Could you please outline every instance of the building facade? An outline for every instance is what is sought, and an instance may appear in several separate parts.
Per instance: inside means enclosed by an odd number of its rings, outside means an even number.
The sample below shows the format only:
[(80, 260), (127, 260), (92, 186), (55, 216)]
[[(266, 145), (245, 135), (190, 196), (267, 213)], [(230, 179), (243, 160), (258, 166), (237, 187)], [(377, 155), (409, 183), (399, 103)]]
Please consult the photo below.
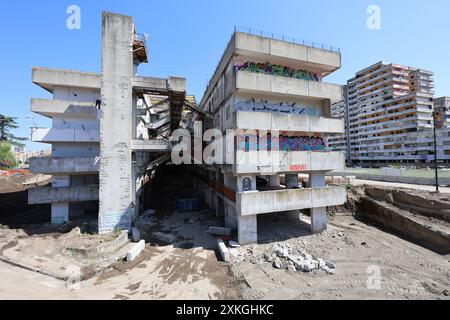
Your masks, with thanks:
[[(238, 232), (238, 239), (241, 244), (257, 242), (257, 215), (290, 212), (298, 218), (301, 209), (310, 210), (312, 233), (324, 231), (327, 225), (326, 206), (342, 205), (346, 200), (346, 188), (326, 186), (325, 173), (330, 170), (339, 170), (344, 168), (344, 152), (326, 152), (324, 140), (329, 133), (344, 133), (344, 120), (331, 118), (331, 105), (343, 99), (340, 85), (324, 82), (323, 78), (341, 67), (341, 56), (339, 52), (309, 47), (304, 45), (241, 32), (235, 32), (204, 94), (200, 107), (212, 117), (205, 129), (215, 129), (226, 137), (224, 144), (216, 148), (226, 161), (198, 167), (197, 172), (202, 178), (199, 188), (209, 206), (220, 216), (224, 217), (225, 225)], [(306, 186), (299, 183), (299, 173), (310, 175)]]
[[(380, 62), (356, 73), (355, 77), (349, 80), (344, 88), (346, 99), (343, 103), (345, 104), (347, 134), (332, 137), (328, 141), (328, 148), (332, 150), (347, 150), (347, 161), (349, 165), (376, 166), (400, 163), (419, 164), (434, 161), (433, 112), (434, 78), (432, 72), (402, 65)], [(447, 132), (443, 129), (438, 132), (438, 144), (442, 145)], [(447, 156), (440, 154), (441, 161), (448, 161)]]

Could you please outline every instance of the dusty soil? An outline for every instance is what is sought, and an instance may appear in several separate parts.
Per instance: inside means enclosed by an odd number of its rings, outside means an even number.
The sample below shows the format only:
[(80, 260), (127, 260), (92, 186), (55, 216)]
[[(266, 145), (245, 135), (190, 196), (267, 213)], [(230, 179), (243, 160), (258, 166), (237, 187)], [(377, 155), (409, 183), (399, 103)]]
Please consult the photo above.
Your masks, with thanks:
[[(233, 274), (247, 284), (242, 293), (245, 299), (448, 299), (450, 287), (450, 256), (443, 256), (358, 221), (353, 216), (332, 217), (328, 230), (321, 235), (310, 235), (308, 221), (293, 221), (281, 216), (267, 216), (259, 220), (261, 244), (233, 249), (231, 267)], [(332, 261), (337, 265), (334, 276), (321, 270), (310, 273), (293, 272), (276, 269), (264, 257), (265, 253), (272, 254), (272, 245), (277, 242), (288, 244), (295, 248), (307, 251), (312, 255)], [(276, 229), (278, 236), (274, 237), (274, 233), (269, 231)]]

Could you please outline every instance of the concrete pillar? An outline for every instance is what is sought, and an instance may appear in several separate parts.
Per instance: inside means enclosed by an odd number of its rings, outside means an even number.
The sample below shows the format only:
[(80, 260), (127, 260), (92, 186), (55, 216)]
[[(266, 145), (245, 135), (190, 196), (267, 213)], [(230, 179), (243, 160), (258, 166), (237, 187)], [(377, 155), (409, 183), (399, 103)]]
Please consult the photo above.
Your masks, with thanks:
[(226, 227), (231, 229), (231, 230), (235, 231), (238, 229), (237, 214), (235, 209), (236, 208), (231, 205), (225, 204), (225, 225)]
[(238, 176), (237, 179), (237, 191), (240, 192), (253, 191), (257, 189), (256, 182), (256, 176)]
[(134, 73), (134, 65), (132, 49), (134, 26), (131, 17), (108, 13), (103, 13), (102, 65), (102, 74), (100, 132), (100, 153), (101, 157), (100, 172), (99, 205), (99, 233), (104, 234), (118, 229), (125, 230), (131, 230), (131, 222), (133, 213), (132, 192), (135, 181), (132, 169), (131, 140), (133, 133), (133, 98), (132, 81)]
[(280, 180), (280, 175), (271, 175), (273, 176), (269, 176), (269, 179), (270, 187), (279, 188), (281, 183)]
[[(325, 206), (320, 208), (313, 208), (310, 210), (311, 220), (311, 229), (312, 233), (318, 233), (322, 232), (327, 229), (327, 212)], [(326, 186), (325, 179), (325, 174), (322, 172), (318, 172), (316, 173), (310, 173), (309, 182), (310, 188), (323, 188)]]
[(299, 187), (299, 181), (298, 174), (286, 174), (285, 176), (286, 184), (286, 188), (289, 189), (298, 189)]
[(69, 221), (69, 205), (68, 201), (63, 203), (52, 203), (51, 208), (51, 224), (56, 225), (62, 224)]
[(257, 243), (257, 215), (245, 216), (238, 215), (238, 241), (240, 245), (245, 245), (250, 244)]

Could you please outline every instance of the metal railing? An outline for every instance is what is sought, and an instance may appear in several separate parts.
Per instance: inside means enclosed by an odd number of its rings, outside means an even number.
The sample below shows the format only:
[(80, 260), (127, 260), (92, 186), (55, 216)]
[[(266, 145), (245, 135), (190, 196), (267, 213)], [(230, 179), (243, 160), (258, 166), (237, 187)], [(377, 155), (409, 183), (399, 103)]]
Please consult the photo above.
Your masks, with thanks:
[(329, 45), (324, 44), (312, 41), (307, 41), (302, 39), (298, 39), (294, 37), (273, 33), (260, 30), (248, 27), (236, 26), (235, 25), (234, 32), (241, 32), (259, 36), (273, 39), (278, 40), (284, 41), (306, 46), (325, 50), (340, 53), (340, 48), (335, 46)]

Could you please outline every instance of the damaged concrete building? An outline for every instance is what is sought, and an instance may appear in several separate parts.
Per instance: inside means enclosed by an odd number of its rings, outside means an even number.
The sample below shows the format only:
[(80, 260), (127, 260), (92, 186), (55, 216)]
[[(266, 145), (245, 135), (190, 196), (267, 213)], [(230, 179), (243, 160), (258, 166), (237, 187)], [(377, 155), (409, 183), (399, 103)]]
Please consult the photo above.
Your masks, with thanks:
[[(109, 13), (103, 13), (102, 60), (101, 74), (45, 68), (33, 68), (32, 81), (53, 95), (53, 99), (32, 99), (31, 106), (32, 111), (52, 119), (52, 128), (32, 128), (32, 141), (52, 144), (52, 157), (31, 160), (30, 171), (53, 175), (51, 187), (32, 189), (29, 194), (29, 204), (52, 203), (51, 223), (59, 224), (90, 211), (98, 214), (98, 230), (101, 235), (118, 229), (130, 231), (134, 220), (143, 210), (143, 189), (151, 179), (155, 167), (170, 161), (170, 135), (178, 128), (194, 127), (193, 120), (203, 120), (203, 129), (215, 128), (222, 132), (232, 128), (238, 130), (231, 149), (224, 148), (223, 153), (232, 153), (236, 161), (232, 164), (220, 164), (191, 166), (197, 175), (197, 189), (207, 205), (220, 216), (224, 216), (224, 224), (237, 231), (239, 243), (244, 244), (257, 242), (257, 216), (261, 214), (291, 212), (297, 216), (303, 208), (311, 211), (312, 232), (324, 231), (327, 223), (326, 207), (344, 204), (346, 197), (345, 187), (325, 186), (325, 172), (344, 168), (344, 152), (326, 152), (323, 141), (327, 134), (343, 134), (344, 120), (331, 119), (331, 104), (342, 99), (342, 91), (339, 85), (323, 82), (322, 78), (341, 68), (341, 56), (339, 52), (241, 32), (235, 32), (198, 108), (194, 99), (186, 94), (186, 79), (177, 77), (156, 78), (137, 75), (138, 65), (149, 62), (145, 35), (137, 33), (131, 17)], [(302, 186), (298, 179), (300, 173), (309, 175), (309, 185)], [(264, 151), (262, 146), (271, 146)]]
[[(205, 166), (199, 170), (204, 178), (202, 188), (206, 201), (218, 215), (223, 215), (227, 227), (237, 231), (239, 244), (257, 243), (257, 215), (287, 212), (299, 218), (301, 209), (310, 210), (312, 233), (322, 232), (327, 226), (326, 207), (344, 204), (346, 200), (346, 188), (326, 186), (325, 172), (344, 168), (344, 152), (326, 152), (322, 140), (327, 134), (344, 133), (344, 120), (331, 119), (331, 104), (343, 99), (340, 85), (323, 82), (323, 78), (341, 67), (341, 57), (340, 52), (253, 34), (235, 31), (200, 103), (200, 107), (214, 118), (207, 127), (218, 129), (225, 135), (227, 130), (235, 132), (234, 138), (223, 144), (224, 154), (234, 159), (228, 164)], [(309, 174), (309, 183), (305, 186), (300, 185), (299, 174)]]

